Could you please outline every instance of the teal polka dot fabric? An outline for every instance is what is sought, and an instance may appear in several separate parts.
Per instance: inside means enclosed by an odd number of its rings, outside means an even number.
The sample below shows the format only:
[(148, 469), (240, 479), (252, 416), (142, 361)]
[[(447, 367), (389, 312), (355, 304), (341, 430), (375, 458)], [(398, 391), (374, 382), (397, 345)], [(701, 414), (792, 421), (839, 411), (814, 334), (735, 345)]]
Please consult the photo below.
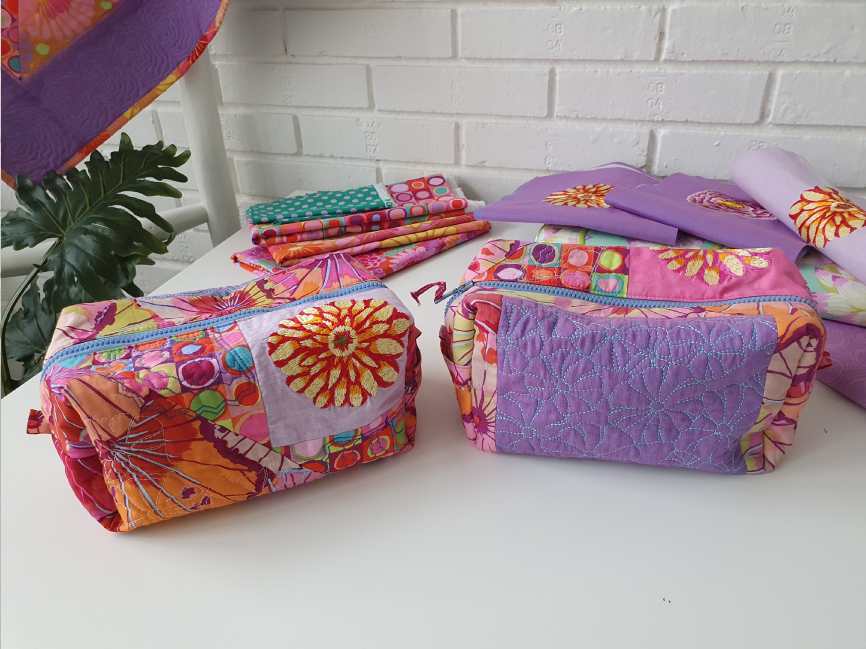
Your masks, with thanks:
[(323, 217), (343, 215), (385, 209), (393, 206), (393, 201), (382, 197), (373, 184), (363, 187), (341, 191), (323, 191), (279, 200), (272, 203), (256, 205), (248, 209), (247, 215), (250, 222), (256, 224), (279, 223), (288, 223)]

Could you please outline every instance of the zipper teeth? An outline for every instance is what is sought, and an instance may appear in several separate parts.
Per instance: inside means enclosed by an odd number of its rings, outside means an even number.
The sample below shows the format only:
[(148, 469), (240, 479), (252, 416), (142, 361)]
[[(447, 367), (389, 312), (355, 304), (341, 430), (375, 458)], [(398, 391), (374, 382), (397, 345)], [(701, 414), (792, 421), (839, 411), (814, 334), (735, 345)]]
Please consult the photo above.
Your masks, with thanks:
[(816, 305), (811, 300), (798, 296), (764, 296), (705, 302), (683, 302), (611, 297), (594, 295), (572, 289), (557, 287), (550, 287), (518, 282), (488, 281), (475, 282), (469, 281), (454, 289), (445, 308), (446, 313), (454, 301), (462, 294), (474, 286), (485, 286), (493, 288), (504, 288), (519, 291), (542, 293), (567, 297), (579, 294), (579, 299), (589, 302), (611, 306), (629, 306), (647, 308), (689, 307), (698, 306), (719, 306), (733, 304), (753, 302), (784, 302), (793, 301), (805, 303), (817, 311)]
[(264, 313), (277, 311), (324, 298), (337, 297), (368, 289), (379, 288), (385, 286), (380, 282), (367, 281), (356, 285), (310, 296), (277, 307), (267, 308), (263, 307), (250, 309), (206, 320), (197, 321), (166, 328), (149, 330), (142, 332), (108, 337), (76, 344), (62, 350), (46, 361), (42, 371), (46, 371), (59, 361), (72, 356), (81, 355), (101, 350), (140, 343), (151, 339), (166, 338), (173, 335), (220, 324), (224, 322), (236, 321)]

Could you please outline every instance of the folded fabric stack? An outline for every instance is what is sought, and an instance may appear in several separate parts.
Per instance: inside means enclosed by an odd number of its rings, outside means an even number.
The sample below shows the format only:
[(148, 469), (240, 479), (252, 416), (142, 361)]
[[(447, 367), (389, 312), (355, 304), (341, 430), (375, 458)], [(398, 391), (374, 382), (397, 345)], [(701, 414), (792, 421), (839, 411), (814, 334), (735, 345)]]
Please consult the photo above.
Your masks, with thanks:
[(380, 278), (469, 240), (489, 230), (490, 223), (475, 220), (473, 213), (482, 203), (467, 200), (458, 188), (441, 175), (433, 175), (390, 185), (378, 184), (342, 191), (324, 191), (286, 198), (272, 203), (255, 205), (247, 211), (254, 248), (234, 254), (232, 258), (236, 265), (261, 275), (337, 252), (353, 255), (369, 272)]
[(669, 267), (713, 286), (730, 277), (742, 277), (750, 268), (767, 264), (763, 256), (748, 253), (767, 248), (779, 248), (798, 265), (826, 325), (833, 366), (819, 371), (816, 378), (866, 408), (866, 226), (866, 211), (824, 180), (802, 157), (780, 149), (760, 149), (741, 158), (731, 171), (733, 185), (678, 173), (660, 180), (626, 164), (614, 163), (590, 170), (560, 174), (533, 179), (509, 196), (478, 211), (477, 216), (489, 220), (536, 222), (544, 224), (538, 236), (538, 242), (622, 246), (669, 246)]

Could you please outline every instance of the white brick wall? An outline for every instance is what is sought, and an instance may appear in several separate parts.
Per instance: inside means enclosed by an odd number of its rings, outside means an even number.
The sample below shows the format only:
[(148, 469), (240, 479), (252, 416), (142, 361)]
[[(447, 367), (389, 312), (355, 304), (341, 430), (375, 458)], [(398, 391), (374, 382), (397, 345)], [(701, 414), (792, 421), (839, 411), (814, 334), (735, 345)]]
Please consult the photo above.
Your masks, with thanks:
[(236, 11), (231, 20), (224, 21), (223, 25), (211, 44), (211, 54), (216, 55), (269, 56), (281, 55), (285, 53), (280, 16), (280, 12), (272, 10)]
[(459, 12), (461, 36), (459, 52), (463, 58), (504, 59), (615, 60), (652, 60), (655, 56), (659, 34), (660, 7), (609, 6), (605, 7), (557, 7), (543, 8), (521, 7), (489, 7), (464, 9)]
[(779, 86), (772, 112), (771, 122), (781, 124), (817, 124), (859, 126), (866, 126), (866, 71), (829, 71), (785, 70), (780, 75)]
[(377, 182), (376, 166), (370, 164), (334, 163), (305, 159), (285, 160), (235, 158), (239, 191), (245, 194), (269, 197), (285, 197), (295, 190), (321, 190), (329, 187), (349, 188)]
[(514, 124), (496, 124), (474, 122), (465, 124), (465, 155), (467, 165), (488, 167), (507, 167), (561, 171), (591, 167), (615, 160), (642, 167), (646, 162), (649, 129), (634, 129), (602, 127), (576, 127), (568, 125)]
[(676, 72), (616, 70), (564, 70), (558, 74), (556, 115), (562, 117), (720, 123), (756, 123), (760, 117), (764, 92), (769, 76), (768, 72), (687, 71)]
[[(682, 171), (726, 180), (733, 161), (751, 148), (780, 145), (803, 154), (833, 183), (849, 188), (866, 188), (866, 2), (797, 0), (796, 4), (715, 0), (598, 0), (593, 2), (513, 0), (376, 1), (372, 0), (234, 0), (212, 48), (222, 99), (222, 123), (242, 210), (258, 201), (284, 196), (293, 190), (347, 187), (380, 180), (395, 181), (437, 169), (457, 176), (471, 197), (494, 201), (536, 175), (621, 160), (661, 175)], [(152, 137), (187, 146), (176, 86), (127, 127), (137, 145)], [(153, 273), (153, 284), (208, 249), (207, 232), (195, 231), (178, 240)], [(191, 177), (182, 203), (198, 200), (191, 163), (182, 170)]]
[(456, 162), (456, 131), (454, 122), (389, 118), (385, 117), (365, 118), (305, 115), (300, 118), (301, 135), (307, 155), (414, 162), (420, 160), (432, 163), (452, 164)]
[(866, 62), (866, 5), (861, 2), (842, 4), (817, 2), (797, 4), (753, 4), (696, 2), (688, 5), (671, 7), (663, 58), (684, 61), (747, 61), (804, 62), (821, 61), (840, 63)]
[(446, 9), (392, 9), (364, 10), (352, 11), (292, 11), (288, 22), (286, 35), (289, 55), (296, 56), (390, 57), (422, 58), (429, 57), (446, 58), (451, 56), (451, 11)]
[(259, 105), (358, 108), (368, 108), (365, 65), (300, 65), (288, 64), (230, 63), (217, 63), (223, 99), (226, 103)]
[(862, 134), (858, 137), (842, 137), (788, 134), (767, 130), (763, 132), (737, 133), (721, 129), (714, 131), (681, 131), (662, 129), (659, 133), (656, 159), (651, 172), (663, 176), (680, 172), (726, 180), (731, 167), (739, 156), (751, 149), (778, 146), (802, 155), (827, 179), (838, 186), (863, 188), (866, 177), (866, 141)]
[(382, 110), (445, 113), (465, 113), (522, 116), (543, 116), (547, 114), (547, 98), (549, 79), (549, 69), (504, 69), (475, 67), (383, 65), (373, 67), (374, 96), (377, 108)]

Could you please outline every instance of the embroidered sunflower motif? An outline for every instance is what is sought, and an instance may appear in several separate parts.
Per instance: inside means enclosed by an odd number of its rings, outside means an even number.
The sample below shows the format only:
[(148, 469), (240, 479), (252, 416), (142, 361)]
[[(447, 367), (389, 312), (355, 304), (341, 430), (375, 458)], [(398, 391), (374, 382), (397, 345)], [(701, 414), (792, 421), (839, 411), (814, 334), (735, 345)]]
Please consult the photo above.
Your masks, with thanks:
[(746, 218), (768, 220), (776, 218), (756, 202), (735, 199), (721, 192), (710, 190), (706, 190), (689, 195), (686, 200), (690, 202), (711, 210), (737, 214)]
[(845, 236), (866, 225), (866, 213), (835, 189), (827, 187), (816, 187), (804, 192), (798, 201), (791, 208), (789, 215), (794, 221), (802, 238), (818, 248), (822, 248), (833, 239)]
[(668, 260), (667, 268), (675, 272), (683, 272), (688, 277), (697, 277), (708, 285), (714, 286), (734, 277), (742, 277), (749, 269), (764, 269), (770, 266), (770, 259), (764, 255), (772, 250), (771, 248), (711, 250), (695, 249), (679, 249), (660, 247), (653, 247), (660, 259)]
[(601, 184), (577, 186), (563, 191), (555, 192), (542, 201), (547, 202), (555, 205), (585, 208), (594, 207), (600, 207), (607, 208), (610, 206), (605, 202), (604, 198), (613, 188), (613, 186)]
[(398, 360), (404, 350), (403, 338), (410, 324), (410, 317), (382, 299), (369, 299), (358, 301), (337, 301), (305, 309), (293, 318), (281, 321), (278, 330), (268, 338), (268, 353), (275, 364), (287, 377), (286, 382), (290, 389), (311, 399), (317, 407), (361, 406), (380, 389), (393, 385), (399, 374)]

